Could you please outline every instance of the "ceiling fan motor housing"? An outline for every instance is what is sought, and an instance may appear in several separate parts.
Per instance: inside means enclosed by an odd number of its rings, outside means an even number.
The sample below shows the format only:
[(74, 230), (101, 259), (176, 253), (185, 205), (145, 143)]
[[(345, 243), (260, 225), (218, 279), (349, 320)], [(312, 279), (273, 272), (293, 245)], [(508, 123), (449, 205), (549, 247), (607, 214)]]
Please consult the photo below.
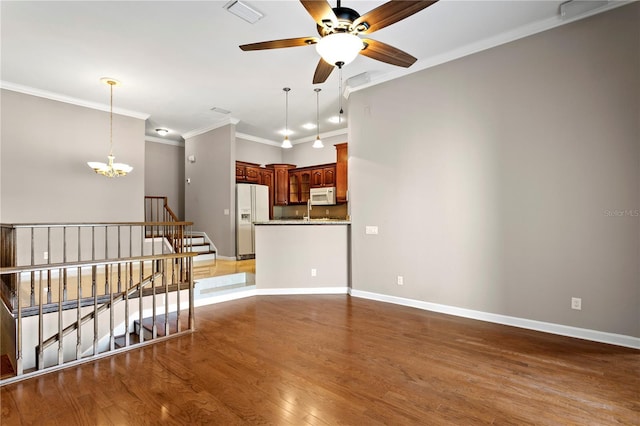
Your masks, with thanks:
[(353, 22), (360, 17), (360, 14), (356, 11), (350, 8), (342, 7), (337, 7), (332, 9), (338, 21), (338, 25), (334, 28), (332, 20), (323, 20), (324, 26), (318, 26), (319, 33), (322, 36), (337, 32), (360, 32), (369, 28), (369, 25), (365, 22), (359, 24), (357, 28), (352, 27)]

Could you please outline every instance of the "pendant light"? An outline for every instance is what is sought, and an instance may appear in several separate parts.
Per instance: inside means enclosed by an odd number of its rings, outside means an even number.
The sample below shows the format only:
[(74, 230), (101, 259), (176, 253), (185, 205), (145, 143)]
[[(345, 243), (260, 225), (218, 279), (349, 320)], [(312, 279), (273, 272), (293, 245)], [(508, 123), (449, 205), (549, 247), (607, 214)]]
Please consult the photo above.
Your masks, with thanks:
[(123, 163), (114, 163), (115, 157), (113, 154), (113, 86), (120, 86), (120, 82), (114, 79), (105, 77), (100, 81), (110, 86), (110, 150), (107, 158), (108, 160), (107, 164), (100, 162), (87, 162), (88, 166), (92, 168), (97, 173), (111, 178), (114, 177), (124, 176), (133, 170), (133, 167)]
[(291, 89), (287, 87), (286, 87), (282, 89), (285, 93), (286, 100), (285, 107), (285, 136), (283, 141), (281, 147), (287, 149), (292, 148), (292, 145), (288, 137), (289, 133), (288, 124), (288, 96), (289, 92)]
[(315, 88), (314, 90), (316, 93), (316, 120), (317, 136), (312, 146), (314, 148), (324, 148), (324, 146), (320, 138), (319, 119), (319, 92), (322, 90), (319, 88)]

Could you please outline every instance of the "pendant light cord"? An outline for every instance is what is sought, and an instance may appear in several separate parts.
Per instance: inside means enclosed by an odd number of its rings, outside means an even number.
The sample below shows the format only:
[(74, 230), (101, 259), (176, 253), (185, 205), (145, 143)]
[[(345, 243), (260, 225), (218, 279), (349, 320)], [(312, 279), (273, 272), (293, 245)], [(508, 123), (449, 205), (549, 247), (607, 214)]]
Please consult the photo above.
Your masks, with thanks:
[(113, 82), (109, 82), (110, 88), (110, 154), (108, 155), (113, 156), (112, 142), (113, 128)]
[(342, 99), (342, 67), (339, 67), (339, 109), (340, 107), (339, 114), (339, 123), (342, 123), (343, 114)]

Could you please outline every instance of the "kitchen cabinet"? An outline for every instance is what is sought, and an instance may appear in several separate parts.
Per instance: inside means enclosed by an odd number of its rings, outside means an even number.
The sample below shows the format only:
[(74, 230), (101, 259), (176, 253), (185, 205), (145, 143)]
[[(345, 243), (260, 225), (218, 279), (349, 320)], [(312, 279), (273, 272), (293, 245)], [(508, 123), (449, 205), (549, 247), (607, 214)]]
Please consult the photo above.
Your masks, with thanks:
[(311, 170), (306, 168), (304, 169), (289, 170), (289, 204), (306, 204), (310, 197), (310, 192), (312, 175)]
[(260, 178), (260, 166), (259, 164), (236, 161), (236, 183), (258, 183)]
[(311, 187), (314, 188), (327, 187), (331, 187), (335, 186), (336, 178), (336, 164), (328, 164), (327, 165), (313, 166), (311, 173)]
[(268, 169), (264, 168), (260, 168), (259, 175), (259, 184), (268, 186), (269, 190), (269, 218), (273, 220), (273, 208), (275, 199), (274, 180), (274, 175), (273, 170)]
[(337, 161), (336, 165), (335, 185), (336, 189), (336, 202), (340, 203), (344, 203), (348, 201), (348, 143), (335, 144)]
[(265, 168), (273, 170), (274, 200), (274, 205), (279, 206), (285, 206), (289, 204), (289, 188), (290, 184), (289, 177), (289, 170), (294, 169), (295, 165), (285, 164), (268, 164)]

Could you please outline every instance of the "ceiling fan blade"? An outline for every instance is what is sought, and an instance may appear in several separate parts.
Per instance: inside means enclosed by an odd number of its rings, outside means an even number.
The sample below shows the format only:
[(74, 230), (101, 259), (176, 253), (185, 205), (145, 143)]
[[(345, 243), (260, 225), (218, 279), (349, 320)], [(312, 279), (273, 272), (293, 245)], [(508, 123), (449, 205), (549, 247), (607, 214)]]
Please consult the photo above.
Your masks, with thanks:
[[(300, 0), (301, 3), (317, 24), (323, 27), (335, 27), (339, 24), (337, 18), (332, 8), (326, 0)], [(331, 23), (328, 26), (327, 23)]]
[(361, 34), (369, 34), (402, 20), (436, 3), (439, 0), (427, 1), (392, 0), (368, 12), (354, 21), (352, 28), (357, 29), (360, 24), (367, 23), (369, 28), (358, 31)]
[(327, 79), (333, 70), (334, 66), (328, 63), (321, 58), (316, 68), (313, 79), (313, 84), (317, 84), (324, 83)]
[(368, 39), (361, 39), (367, 46), (359, 52), (359, 53), (370, 58), (387, 63), (407, 68), (416, 62), (417, 58), (399, 49), (379, 41)]
[(239, 46), (243, 51), (261, 50), (283, 48), (303, 46), (309, 45), (317, 43), (319, 39), (316, 37), (301, 37), (299, 38), (283, 39), (247, 44)]

